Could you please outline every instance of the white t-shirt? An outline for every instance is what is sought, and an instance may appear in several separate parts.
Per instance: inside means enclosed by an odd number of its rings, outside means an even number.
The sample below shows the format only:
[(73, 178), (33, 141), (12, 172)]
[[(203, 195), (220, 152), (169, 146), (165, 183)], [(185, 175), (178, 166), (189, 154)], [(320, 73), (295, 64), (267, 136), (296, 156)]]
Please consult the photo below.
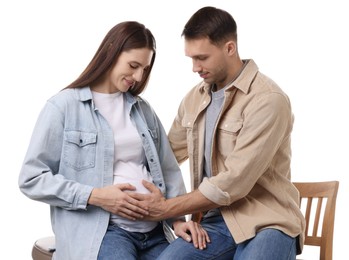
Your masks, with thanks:
[[(112, 93), (113, 94), (100, 93), (92, 91), (93, 99), (97, 109), (107, 121), (112, 129), (114, 134), (114, 184), (123, 183), (129, 183), (136, 187), (136, 192), (143, 193), (150, 193), (142, 184), (143, 179), (151, 182), (152, 178), (145, 165), (146, 160), (140, 136), (126, 109), (124, 96), (122, 92)], [(157, 222), (145, 221), (134, 221), (115, 215), (111, 215), (111, 221), (126, 230), (133, 232), (147, 232), (153, 229), (157, 224)]]

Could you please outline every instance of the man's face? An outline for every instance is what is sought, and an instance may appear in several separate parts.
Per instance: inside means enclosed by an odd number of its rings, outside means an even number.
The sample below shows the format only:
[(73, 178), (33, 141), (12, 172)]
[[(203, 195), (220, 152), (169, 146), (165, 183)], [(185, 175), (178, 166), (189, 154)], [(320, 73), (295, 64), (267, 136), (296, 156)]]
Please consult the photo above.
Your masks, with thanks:
[(211, 43), (208, 38), (204, 38), (200, 39), (190, 40), (185, 40), (185, 55), (192, 59), (193, 66), (192, 70), (196, 73), (199, 73), (200, 77), (207, 83), (212, 84), (216, 84), (218, 88), (225, 86), (227, 75), (227, 56), (225, 50), (225, 45), (217, 46)]

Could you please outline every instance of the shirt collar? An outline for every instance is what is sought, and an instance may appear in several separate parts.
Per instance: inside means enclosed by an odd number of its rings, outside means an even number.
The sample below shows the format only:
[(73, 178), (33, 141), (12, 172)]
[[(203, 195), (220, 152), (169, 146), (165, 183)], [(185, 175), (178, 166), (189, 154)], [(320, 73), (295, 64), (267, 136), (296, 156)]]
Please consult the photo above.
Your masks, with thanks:
[[(235, 80), (230, 83), (225, 87), (227, 92), (233, 88), (233, 87), (237, 88), (246, 94), (248, 93), (250, 86), (252, 83), (255, 77), (258, 72), (258, 67), (255, 62), (251, 59), (245, 59), (247, 60), (243, 60), (244, 64), (244, 66), (241, 72)], [(199, 87), (201, 91), (209, 93), (211, 88), (211, 84), (206, 83), (202, 80), (200, 87)]]
[[(79, 100), (83, 102), (87, 101), (92, 100), (92, 93), (90, 89), (90, 87), (86, 86), (87, 87), (79, 88), (75, 88), (75, 91), (77, 96)], [(131, 93), (127, 92), (125, 93), (127, 102), (128, 102), (131, 104), (133, 104), (137, 102), (139, 98), (138, 97), (134, 97)]]
[(92, 95), (91, 91), (89, 87), (85, 87), (81, 88), (75, 88), (74, 90), (79, 100), (83, 102), (90, 100), (92, 100)]

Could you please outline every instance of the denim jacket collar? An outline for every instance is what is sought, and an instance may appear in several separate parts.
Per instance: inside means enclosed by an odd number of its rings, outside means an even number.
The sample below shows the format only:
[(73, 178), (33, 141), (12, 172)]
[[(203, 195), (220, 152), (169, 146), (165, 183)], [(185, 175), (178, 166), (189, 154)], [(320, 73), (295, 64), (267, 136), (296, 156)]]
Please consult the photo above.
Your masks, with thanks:
[[(79, 88), (74, 89), (78, 99), (78, 100), (82, 101), (80, 102), (92, 101), (92, 105), (95, 110), (95, 106), (93, 101), (92, 96), (91, 90), (89, 86), (85, 86), (87, 87)], [(137, 97), (133, 96), (130, 92), (126, 92), (125, 94), (126, 100), (130, 106), (131, 108), (138, 100), (139, 102), (139, 97)]]

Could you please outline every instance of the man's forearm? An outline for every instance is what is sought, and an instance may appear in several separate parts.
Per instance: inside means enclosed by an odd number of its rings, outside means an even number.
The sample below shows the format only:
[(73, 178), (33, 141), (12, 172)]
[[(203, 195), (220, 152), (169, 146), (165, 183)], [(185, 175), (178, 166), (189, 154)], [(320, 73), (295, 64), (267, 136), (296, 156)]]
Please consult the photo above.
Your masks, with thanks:
[(172, 198), (166, 199), (161, 192), (153, 183), (143, 180), (142, 184), (150, 191), (150, 194), (145, 194), (130, 192), (128, 195), (138, 201), (142, 208), (146, 210), (148, 214), (145, 214), (141, 217), (146, 220), (157, 221), (179, 217), (189, 214), (197, 213), (220, 207), (221, 206), (213, 202), (208, 199), (198, 190), (176, 197)]
[(162, 214), (162, 218), (164, 219), (181, 216), (189, 214), (194, 214), (194, 213), (206, 211), (211, 209), (220, 207), (220, 205), (214, 203), (205, 197), (199, 190), (195, 190), (195, 191), (173, 198), (166, 200), (165, 205), (165, 209)]

